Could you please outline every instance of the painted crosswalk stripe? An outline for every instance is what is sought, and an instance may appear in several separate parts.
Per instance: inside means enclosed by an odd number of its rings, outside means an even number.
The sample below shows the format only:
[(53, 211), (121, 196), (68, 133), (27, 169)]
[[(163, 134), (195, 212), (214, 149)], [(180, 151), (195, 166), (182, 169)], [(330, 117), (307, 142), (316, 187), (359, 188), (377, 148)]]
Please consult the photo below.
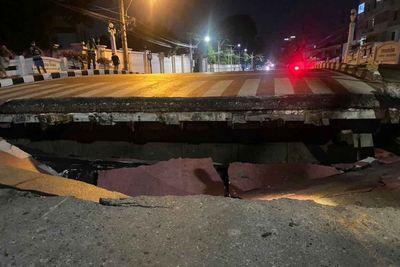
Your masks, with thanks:
[(39, 87), (39, 84), (33, 84), (31, 85), (25, 85), (13, 87), (11, 89), (9, 88), (0, 90), (0, 98), (4, 95), (9, 95), (7, 94), (13, 93), (30, 89), (37, 88)]
[(275, 95), (287, 95), (294, 94), (294, 90), (293, 86), (291, 82), (288, 78), (276, 78), (274, 79), (275, 89)]
[(351, 77), (345, 77), (337, 76), (333, 78), (342, 85), (352, 94), (373, 94), (375, 91), (375, 89), (366, 83), (364, 82)]
[(133, 82), (127, 82), (123, 83), (118, 83), (110, 86), (102, 87), (98, 89), (92, 90), (85, 93), (79, 94), (79, 97), (85, 97), (100, 96), (104, 96), (111, 92), (112, 91), (118, 88), (125, 87), (131, 84)]
[(196, 90), (206, 83), (206, 81), (194, 81), (186, 86), (182, 87), (171, 94), (168, 96), (173, 97), (184, 97), (189, 95)]
[(83, 85), (83, 83), (79, 83), (81, 84), (76, 84), (64, 86), (60, 85), (55, 88), (53, 86), (50, 88), (48, 87), (36, 92), (30, 93), (26, 93), (14, 99), (33, 98), (44, 97), (48, 95), (66, 90), (74, 87)]
[(160, 97), (167, 93), (177, 89), (178, 88), (182, 87), (183, 85), (187, 83), (187, 81), (182, 80), (178, 79), (180, 80), (165, 81), (162, 83), (158, 83), (157, 86), (154, 86), (146, 90), (143, 90), (138, 93), (138, 96), (145, 97)]
[(238, 94), (238, 96), (255, 96), (257, 93), (261, 80), (262, 79), (247, 79), (241, 88)]
[(333, 94), (333, 92), (324, 82), (317, 78), (304, 78), (305, 81), (309, 87), (311, 89), (313, 94)]
[(234, 80), (222, 80), (224, 81), (219, 81), (211, 87), (208, 91), (203, 94), (203, 97), (212, 97), (221, 96), (228, 87), (233, 81)]
[(136, 94), (138, 91), (148, 87), (154, 86), (158, 83), (154, 82), (140, 82), (138, 83), (131, 83), (126, 88), (122, 88), (114, 91), (114, 92), (104, 95), (107, 97), (119, 97), (132, 96), (136, 96)]
[(89, 84), (91, 85), (81, 86), (83, 87), (77, 85), (76, 88), (75, 88), (68, 90), (64, 90), (59, 93), (57, 93), (46, 96), (48, 98), (53, 98), (67, 96), (72, 96), (76, 94), (77, 92), (79, 95), (79, 92), (84, 92), (93, 88), (97, 88), (106, 84), (108, 83), (104, 82), (99, 82), (101, 83)]
[(57, 88), (62, 84), (53, 84), (48, 86), (42, 87), (33, 87), (26, 90), (19, 90), (15, 92), (2, 95), (0, 98), (8, 98), (8, 99), (16, 97), (25, 96), (31, 94), (29, 93), (33, 93), (42, 92), (53, 88)]

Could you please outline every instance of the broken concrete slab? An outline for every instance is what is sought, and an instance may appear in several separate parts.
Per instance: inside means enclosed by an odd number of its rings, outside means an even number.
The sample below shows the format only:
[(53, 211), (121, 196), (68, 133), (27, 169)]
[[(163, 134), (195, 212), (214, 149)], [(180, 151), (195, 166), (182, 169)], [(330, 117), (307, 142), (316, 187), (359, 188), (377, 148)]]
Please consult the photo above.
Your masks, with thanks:
[(240, 194), (241, 198), (247, 199), (268, 200), (283, 199), (310, 200), (325, 205), (335, 206), (340, 205), (356, 205), (368, 207), (398, 207), (400, 204), (400, 164), (396, 163), (390, 164), (376, 164), (367, 169), (358, 169), (354, 171), (321, 179), (317, 179), (304, 181), (285, 187), (278, 186), (274, 188), (256, 190)]
[(5, 140), (0, 137), (0, 164), (6, 165), (26, 170), (47, 174), (56, 175), (58, 173), (48, 166), (37, 161), (29, 154), (17, 147), (9, 143)]
[(395, 154), (385, 150), (384, 149), (376, 148), (375, 151), (376, 158), (378, 161), (379, 162), (385, 164), (389, 164), (397, 162), (400, 162), (400, 157)]
[(149, 166), (141, 166), (137, 168), (132, 168), (118, 169), (100, 172), (98, 179), (98, 186), (112, 191), (116, 191), (133, 197), (140, 196), (165, 196), (170, 195), (181, 196), (206, 194), (204, 195), (224, 196), (224, 186), (222, 180), (214, 167), (212, 159), (173, 159), (168, 161), (162, 162)]
[(86, 200), (95, 202), (99, 202), (99, 198), (106, 198), (115, 199), (128, 198), (128, 196), (116, 192), (112, 192), (98, 187), (81, 182), (60, 177), (47, 175), (40, 173), (17, 168), (5, 165), (0, 165), (0, 185), (4, 185), (22, 190), (38, 192), (46, 194), (59, 196), (74, 197), (78, 199)]
[(231, 189), (232, 193), (236, 193), (240, 194), (244, 192), (260, 189), (272, 188), (278, 185), (282, 186), (282, 185), (290, 183), (313, 179), (323, 178), (343, 173), (335, 168), (325, 166), (309, 164), (278, 164), (264, 165), (244, 163), (234, 163), (229, 166), (228, 174), (230, 179)]

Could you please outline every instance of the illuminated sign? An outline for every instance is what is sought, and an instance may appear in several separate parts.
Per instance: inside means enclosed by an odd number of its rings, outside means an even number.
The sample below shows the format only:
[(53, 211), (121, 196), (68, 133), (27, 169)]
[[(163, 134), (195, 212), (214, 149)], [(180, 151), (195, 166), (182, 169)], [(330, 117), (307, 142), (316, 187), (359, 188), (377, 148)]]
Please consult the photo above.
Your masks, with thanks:
[(365, 12), (365, 3), (361, 3), (358, 8), (358, 14), (361, 14)]

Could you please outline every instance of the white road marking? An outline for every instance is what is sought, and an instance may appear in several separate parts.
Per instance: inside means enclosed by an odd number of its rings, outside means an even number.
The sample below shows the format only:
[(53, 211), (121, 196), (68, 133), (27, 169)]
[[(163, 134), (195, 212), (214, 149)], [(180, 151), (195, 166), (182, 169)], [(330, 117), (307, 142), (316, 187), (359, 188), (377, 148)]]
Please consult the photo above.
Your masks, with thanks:
[(287, 95), (294, 94), (294, 90), (293, 86), (291, 82), (288, 78), (276, 78), (274, 79), (275, 87), (275, 95)]
[(132, 83), (132, 81), (128, 87), (117, 90), (112, 93), (105, 95), (107, 97), (118, 97), (129, 96), (137, 90), (138, 90), (158, 84), (155, 82), (144, 82)]
[(317, 78), (304, 78), (305, 81), (314, 94), (333, 94), (333, 92), (324, 82)]
[(351, 77), (347, 77), (335, 76), (333, 78), (346, 88), (351, 94), (373, 94), (375, 91), (375, 89), (366, 83), (364, 82)]
[(61, 86), (61, 84), (53, 84), (48, 86), (42, 87), (34, 87), (27, 89), (15, 91), (11, 93), (4, 94), (0, 96), (2, 98), (12, 98), (18, 96), (22, 93), (24, 93), (24, 96), (28, 95), (33, 92), (36, 93), (40, 92), (41, 93), (42, 93), (48, 89), (49, 89)]
[[(99, 82), (101, 83), (96, 83), (84, 86), (80, 86), (80, 84), (75, 84), (75, 86), (76, 88), (70, 90), (62, 91), (62, 92), (46, 96), (48, 98), (60, 97), (67, 96), (71, 96), (76, 92), (82, 91), (84, 90), (88, 90), (92, 88), (96, 88), (105, 84), (108, 84), (105, 82)], [(72, 84), (71, 86), (73, 86)], [(79, 87), (76, 87), (77, 86)]]
[[(43, 90), (41, 90), (34, 92), (30, 94), (25, 94), (22, 96), (15, 98), (16, 99), (30, 98), (34, 98), (40, 96), (46, 97), (52, 93), (61, 90), (66, 90), (70, 88), (73, 88), (77, 86), (83, 85), (83, 83), (79, 83), (81, 84), (74, 84), (65, 86), (61, 85), (60, 85), (55, 88), (54, 87), (56, 86), (52, 86), (47, 88), (43, 88)], [(48, 90), (49, 89), (51, 90)]]
[(210, 88), (203, 96), (204, 97), (214, 97), (221, 96), (224, 92), (229, 86), (233, 81), (234, 80), (221, 80), (223, 81), (219, 81)]
[(133, 82), (127, 82), (123, 83), (120, 83), (114, 84), (110, 86), (103, 87), (98, 89), (89, 91), (85, 93), (79, 95), (79, 97), (89, 97), (94, 96), (97, 94), (101, 95), (102, 92), (104, 92), (121, 87), (124, 87), (131, 84)]
[(33, 84), (29, 85), (15, 86), (7, 88), (1, 88), (0, 91), (0, 99), (3, 95), (7, 95), (11, 93), (17, 92), (34, 88), (37, 88), (41, 85), (37, 84)]
[(255, 96), (257, 93), (261, 80), (262, 79), (247, 79), (241, 88), (238, 93), (238, 96)]
[(185, 86), (182, 87), (174, 92), (169, 96), (174, 97), (184, 97), (189, 95), (195, 90), (196, 90), (207, 82), (208, 81), (194, 81)]

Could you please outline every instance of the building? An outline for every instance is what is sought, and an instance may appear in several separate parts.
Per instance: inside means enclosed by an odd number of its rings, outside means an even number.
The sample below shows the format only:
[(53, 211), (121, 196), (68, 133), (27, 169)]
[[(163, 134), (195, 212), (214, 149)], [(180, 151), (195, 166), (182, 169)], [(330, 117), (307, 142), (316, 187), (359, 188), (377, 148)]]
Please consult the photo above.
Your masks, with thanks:
[(341, 29), (334, 32), (328, 36), (312, 45), (308, 45), (307, 49), (305, 51), (305, 56), (307, 59), (321, 61), (319, 60), (324, 60), (337, 59), (342, 60), (345, 48), (345, 43), (347, 42), (347, 38), (348, 34), (347, 29)]
[(400, 0), (360, 0), (358, 8), (358, 14), (356, 36), (357, 41), (362, 43), (371, 42), (400, 41)]

